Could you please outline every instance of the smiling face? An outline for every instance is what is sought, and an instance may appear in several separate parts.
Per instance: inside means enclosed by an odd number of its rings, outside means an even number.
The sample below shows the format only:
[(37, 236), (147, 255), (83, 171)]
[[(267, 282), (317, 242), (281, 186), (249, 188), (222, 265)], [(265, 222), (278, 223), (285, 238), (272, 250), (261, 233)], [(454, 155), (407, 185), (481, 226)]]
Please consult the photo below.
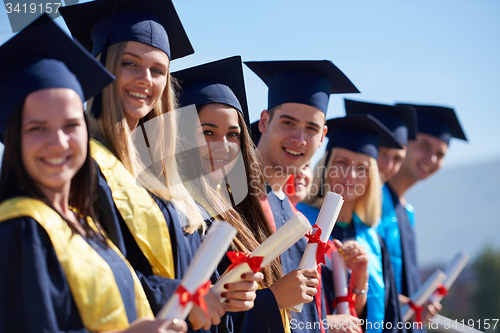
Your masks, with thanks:
[(210, 175), (216, 182), (223, 178), (222, 172), (213, 172), (224, 167), (226, 174), (232, 169), (240, 151), (241, 143), (241, 129), (238, 116), (238, 111), (228, 105), (214, 103), (202, 106), (199, 116), (201, 127), (197, 128), (196, 134), (199, 139), (199, 150), (202, 166), (205, 173)]
[(379, 152), (378, 159), (377, 159), (380, 176), (383, 183), (388, 182), (391, 178), (397, 174), (406, 156), (407, 148), (403, 146), (403, 149), (390, 148), (380, 147)]
[(270, 121), (269, 111), (262, 111), (259, 127), (262, 135), (258, 146), (266, 165), (276, 168), (281, 168), (289, 174), (297, 173), (312, 157), (316, 151), (321, 145), (326, 134), (327, 129), (325, 125), (325, 116), (323, 112), (311, 106), (297, 103), (286, 103), (280, 105), (274, 109), (274, 113)]
[(131, 130), (135, 129), (139, 121), (151, 111), (161, 97), (167, 85), (169, 69), (169, 59), (166, 53), (154, 47), (138, 42), (128, 41), (121, 60), (119, 70), (116, 76), (115, 84), (122, 103), (124, 114)]
[(355, 201), (362, 197), (368, 190), (370, 173), (370, 158), (367, 154), (358, 153), (342, 148), (337, 148), (337, 152), (333, 158), (331, 165), (325, 174), (325, 181), (329, 186), (329, 190), (337, 193), (343, 196), (344, 201)]
[(445, 142), (434, 136), (423, 133), (418, 133), (415, 141), (409, 141), (407, 154), (401, 166), (400, 172), (404, 174), (409, 178), (416, 181), (425, 179), (441, 168), (444, 163), (444, 158), (448, 150), (448, 146)]
[(42, 192), (61, 192), (69, 189), (72, 179), (85, 162), (87, 154), (87, 144), (88, 138), (87, 129), (84, 117), (82, 100), (75, 91), (65, 88), (52, 88), (37, 91), (30, 94), (26, 98), (22, 112), (21, 133), (21, 153), (23, 164), (28, 174)]
[(311, 188), (312, 184), (313, 174), (311, 169), (310, 162), (307, 162), (305, 166), (300, 169), (299, 173), (295, 175), (294, 179), (295, 199), (297, 203), (305, 199), (309, 192)]

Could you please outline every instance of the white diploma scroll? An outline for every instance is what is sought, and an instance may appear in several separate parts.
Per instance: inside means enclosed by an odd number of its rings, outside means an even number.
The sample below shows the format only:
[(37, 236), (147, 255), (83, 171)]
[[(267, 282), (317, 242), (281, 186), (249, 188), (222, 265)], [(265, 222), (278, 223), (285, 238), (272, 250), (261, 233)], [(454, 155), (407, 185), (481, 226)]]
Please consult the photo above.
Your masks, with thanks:
[[(333, 277), (335, 296), (338, 297), (348, 296), (347, 270), (344, 258), (340, 254), (336, 249), (332, 253), (331, 257), (332, 261), (333, 273)], [(347, 302), (337, 302), (336, 308), (338, 314), (350, 314), (349, 303)]]
[[(311, 228), (311, 226), (303, 214), (298, 213), (288, 221), (267, 239), (250, 254), (250, 257), (263, 257), (261, 267), (264, 267), (284, 252), (306, 234)], [(210, 290), (216, 294), (221, 302), (225, 299), (221, 297), (221, 293), (224, 292), (224, 284), (241, 281), (241, 275), (251, 271), (251, 270), (247, 263), (243, 263), (236, 266), (219, 279), (216, 284)]]
[[(412, 302), (418, 306), (422, 306), (436, 290), (439, 284), (443, 282), (446, 277), (446, 275), (439, 269), (430, 276), (421, 288), (417, 291), (415, 295), (411, 298)], [(414, 313), (414, 311), (409, 305), (405, 305), (402, 310), (403, 316), (403, 320), (406, 322), (410, 320)]]
[[(225, 221), (220, 221), (214, 223), (210, 228), (205, 238), (192, 260), (186, 273), (181, 282), (181, 284), (188, 292), (192, 294), (196, 292), (198, 288), (208, 281), (214, 272), (217, 266), (222, 259), (234, 237), (236, 236), (237, 230)], [(185, 307), (181, 306), (178, 293), (174, 293), (167, 303), (164, 305), (157, 315), (158, 319), (172, 319), (176, 318), (185, 320), (193, 306), (192, 302), (188, 302)]]
[[(327, 242), (336, 222), (343, 204), (343, 199), (341, 195), (329, 191), (326, 195), (320, 210), (316, 223), (322, 231), (320, 237), (319, 237), (322, 242)], [(299, 269), (303, 269), (316, 268), (317, 264), (316, 259), (316, 255), (318, 247), (318, 243), (308, 243), (304, 252), (303, 256), (299, 265)], [(291, 309), (297, 312), (301, 312), (304, 304), (298, 304)], [(318, 231), (314, 230), (310, 232), (314, 234)]]
[[(463, 269), (469, 260), (469, 256), (463, 252), (461, 252), (456, 255), (451, 263), (447, 267), (445, 271), (446, 279), (442, 283), (446, 290), (450, 290), (449, 289)], [(428, 299), (431, 301), (435, 301), (440, 302), (444, 296), (439, 294), (436, 292)]]

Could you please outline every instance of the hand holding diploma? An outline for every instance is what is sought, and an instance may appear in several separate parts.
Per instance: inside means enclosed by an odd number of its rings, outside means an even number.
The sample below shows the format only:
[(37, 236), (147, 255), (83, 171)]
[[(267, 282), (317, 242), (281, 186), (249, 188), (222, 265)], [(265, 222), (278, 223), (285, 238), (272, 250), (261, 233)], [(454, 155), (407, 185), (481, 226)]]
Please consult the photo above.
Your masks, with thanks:
[[(327, 242), (336, 222), (343, 203), (343, 199), (341, 195), (333, 192), (327, 192), (317, 219), (316, 223), (310, 233), (305, 237), (309, 240), (299, 265), (299, 269), (310, 268), (314, 268), (321, 263), (325, 264), (325, 259), (324, 257), (329, 248)], [(294, 311), (301, 312), (304, 304), (298, 304), (292, 308)]]
[[(157, 318), (164, 319), (186, 319), (194, 304), (199, 305), (203, 310), (207, 310), (206, 304), (204, 298), (210, 288), (210, 282), (209, 280), (237, 232), (236, 229), (227, 223), (222, 221), (214, 223), (208, 232), (206, 237), (194, 257), (187, 271), (178, 288), (174, 294), (158, 313)], [(205, 312), (208, 318), (208, 311)]]
[(271, 236), (259, 246), (250, 254), (241, 254), (233, 257), (235, 260), (235, 266), (231, 265), (230, 268), (225, 275), (221, 277), (213, 287), (212, 290), (218, 296), (221, 303), (225, 298), (221, 295), (225, 290), (224, 285), (228, 283), (237, 282), (241, 281), (241, 275), (251, 271), (259, 270), (263, 267), (267, 265), (285, 251), (302, 237), (310, 229), (310, 225), (305, 217), (300, 212), (288, 221)]

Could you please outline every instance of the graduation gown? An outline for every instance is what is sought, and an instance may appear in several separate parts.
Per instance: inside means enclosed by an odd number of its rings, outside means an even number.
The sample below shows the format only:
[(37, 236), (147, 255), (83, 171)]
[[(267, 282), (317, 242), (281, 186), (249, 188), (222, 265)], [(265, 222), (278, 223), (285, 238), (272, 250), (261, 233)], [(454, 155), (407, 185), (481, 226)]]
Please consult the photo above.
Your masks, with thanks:
[[(185, 223), (186, 218), (172, 203), (159, 198), (147, 192), (131, 191), (130, 187), (137, 186), (135, 182), (128, 187), (123, 185), (123, 188), (113, 190), (109, 184), (116, 175), (109, 169), (108, 165), (123, 165), (113, 156), (104, 155), (98, 156), (93, 150), (95, 141), (91, 141), (91, 152), (98, 165), (99, 176), (98, 185), (99, 216), (105, 216), (109, 218), (103, 226), (112, 240), (120, 249), (137, 273), (155, 315), (173, 294), (179, 285), (201, 243), (201, 235), (197, 232), (190, 234), (186, 233), (182, 227)], [(137, 230), (131, 231), (130, 222), (125, 221), (124, 212), (136, 209), (132, 204), (136, 202), (147, 202), (144, 192), (153, 203), (152, 208), (160, 212), (161, 216), (155, 216), (156, 221), (152, 221), (146, 217), (141, 220), (150, 223), (159, 223), (150, 228), (160, 228), (162, 222), (166, 228), (168, 236), (168, 249), (165, 245), (145, 244), (142, 240), (148, 240), (149, 234), (141, 234), (141, 245), (137, 240)], [(144, 248), (159, 248), (170, 253), (162, 256), (162, 262), (151, 253), (145, 253)], [(168, 277), (168, 273), (169, 260), (172, 260), (172, 274)], [(217, 326), (212, 326), (209, 332), (217, 332)], [(158, 274), (158, 267), (167, 267)], [(104, 158), (115, 159), (110, 163)], [(136, 213), (140, 213), (143, 209), (139, 207)], [(201, 329), (195, 332), (208, 332)], [(190, 328), (188, 332), (194, 332)], [(104, 154), (101, 148), (100, 153)], [(161, 241), (165, 241), (165, 236)]]
[[(387, 250), (384, 243), (374, 229), (363, 224), (357, 215), (353, 213), (353, 221), (344, 228), (339, 225), (335, 226), (329, 240), (337, 239), (343, 242), (350, 240), (357, 240), (365, 249), (369, 257), (369, 264), (368, 268), (369, 278), (369, 284), (366, 309), (364, 315), (358, 314), (372, 324), (365, 326), (367, 332), (398, 332), (397, 323), (402, 321), (402, 317), (392, 268)], [(322, 279), (324, 284), (325, 296), (329, 309), (329, 313), (333, 314), (335, 310), (332, 306), (335, 295), (333, 283), (332, 268), (332, 262), (328, 259), (322, 271)], [(314, 224), (319, 214), (319, 209), (301, 203), (297, 207), (309, 220), (311, 224)], [(381, 325), (373, 325), (373, 323), (381, 323), (383, 319), (385, 325), (383, 331)], [(387, 325), (388, 321), (392, 324)]]
[[(322, 332), (322, 320), (326, 318), (326, 313), (322, 319), (320, 312), (319, 314), (315, 301), (304, 304), (303, 310), (299, 313), (292, 311), (291, 316), (290, 325), (292, 332), (315, 332), (319, 333)], [(272, 211), (274, 222), (277, 230), (295, 215), (289, 200), (286, 196), (283, 200), (277, 197), (268, 185), (267, 190), (267, 200)], [(307, 239), (303, 237), (280, 256), (283, 272), (285, 275), (298, 268), (307, 244)]]
[(383, 205), (382, 218), (377, 230), (385, 242), (390, 255), (390, 259), (395, 273), (397, 289), (399, 293), (409, 297), (413, 296), (421, 285), (420, 276), (416, 254), (416, 243), (414, 231), (414, 208), (409, 204), (403, 206), (394, 192), (387, 183), (383, 188)]
[[(0, 205), (0, 267), (0, 332), (86, 332), (98, 330), (125, 329), (131, 321), (144, 317), (152, 317), (152, 313), (137, 277), (116, 248), (74, 234), (64, 220), (53, 210), (38, 200), (30, 199), (15, 203), (10, 199)], [(16, 218), (7, 213), (9, 209), (17, 212)], [(25, 208), (35, 213), (24, 213)], [(101, 283), (95, 284), (96, 278)]]

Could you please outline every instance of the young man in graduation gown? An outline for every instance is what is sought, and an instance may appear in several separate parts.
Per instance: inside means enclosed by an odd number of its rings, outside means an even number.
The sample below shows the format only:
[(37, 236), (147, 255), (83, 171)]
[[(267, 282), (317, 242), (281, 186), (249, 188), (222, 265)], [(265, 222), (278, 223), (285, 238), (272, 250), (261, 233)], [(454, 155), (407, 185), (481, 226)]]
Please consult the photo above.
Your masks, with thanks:
[[(398, 159), (387, 168), (387, 172), (384, 180), (386, 184), (383, 190), (383, 210), (382, 219), (378, 229), (379, 233), (387, 244), (396, 278), (396, 282), (401, 301), (404, 304), (416, 293), (420, 286), (420, 272), (418, 267), (416, 243), (414, 231), (414, 209), (406, 200), (405, 195), (409, 189), (419, 181), (425, 179), (440, 169), (444, 162), (444, 158), (448, 150), (451, 137), (467, 140), (453, 109), (439, 106), (400, 104), (396, 104), (397, 109), (393, 109), (399, 120), (400, 125), (393, 121), (392, 125), (385, 120), (386, 125), (394, 132), (407, 147), (406, 155), (402, 162)], [(435, 302), (425, 304), (422, 313), (422, 317), (425, 322), (437, 314), (441, 309), (441, 305)], [(416, 117), (416, 121), (412, 121), (413, 113)], [(404, 136), (404, 126), (408, 137)], [(400, 109), (405, 107), (407, 111)], [(398, 163), (400, 167), (398, 172)]]
[[(290, 175), (294, 174), (311, 159), (315, 152), (321, 145), (326, 134), (325, 118), (330, 93), (355, 93), (359, 92), (346, 76), (331, 62), (325, 61), (280, 61), (248, 62), (244, 63), (261, 78), (269, 87), (267, 110), (262, 111), (259, 123), (259, 130), (261, 136), (257, 146), (261, 156), (260, 166), (267, 184), (267, 199), (262, 203), (269, 212), (269, 218), (274, 220), (274, 225), (277, 230), (294, 215), (291, 203), (283, 192), (283, 187)], [(316, 289), (319, 275), (313, 270), (297, 270), (308, 240), (304, 237), (281, 255), (281, 262), (285, 276), (271, 287), (281, 308), (290, 308), (298, 303), (305, 303), (302, 312), (292, 312), (291, 327), (293, 332), (325, 332), (321, 320), (326, 318), (326, 312), (320, 308), (321, 293), (314, 298), (316, 291), (307, 293), (304, 297), (308, 302), (303, 301), (294, 303), (289, 297), (292, 285), (288, 283), (294, 276), (306, 281), (306, 290)]]

